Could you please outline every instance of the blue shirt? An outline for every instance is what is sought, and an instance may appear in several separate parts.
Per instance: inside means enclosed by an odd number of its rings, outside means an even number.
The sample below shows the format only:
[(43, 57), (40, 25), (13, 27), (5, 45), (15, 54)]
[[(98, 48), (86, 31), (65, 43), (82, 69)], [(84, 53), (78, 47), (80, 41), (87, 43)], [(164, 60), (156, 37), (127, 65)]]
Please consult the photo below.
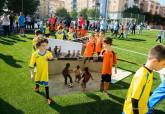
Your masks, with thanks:
[(19, 26), (24, 26), (25, 24), (25, 17), (23, 16), (19, 16), (18, 22), (19, 24)]

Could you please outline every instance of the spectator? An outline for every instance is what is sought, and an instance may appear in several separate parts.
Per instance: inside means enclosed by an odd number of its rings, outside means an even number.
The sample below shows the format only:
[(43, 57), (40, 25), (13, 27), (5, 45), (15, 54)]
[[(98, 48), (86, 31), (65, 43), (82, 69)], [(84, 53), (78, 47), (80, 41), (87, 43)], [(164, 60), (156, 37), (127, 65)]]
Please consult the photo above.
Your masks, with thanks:
[(24, 32), (25, 23), (25, 18), (22, 12), (21, 12), (19, 17), (18, 20), (19, 25), (20, 29), (20, 35), (26, 36), (25, 35), (25, 30)]
[(8, 35), (7, 36), (11, 33), (9, 31), (10, 21), (7, 15), (5, 13), (2, 19), (2, 23), (4, 35), (4, 36)]

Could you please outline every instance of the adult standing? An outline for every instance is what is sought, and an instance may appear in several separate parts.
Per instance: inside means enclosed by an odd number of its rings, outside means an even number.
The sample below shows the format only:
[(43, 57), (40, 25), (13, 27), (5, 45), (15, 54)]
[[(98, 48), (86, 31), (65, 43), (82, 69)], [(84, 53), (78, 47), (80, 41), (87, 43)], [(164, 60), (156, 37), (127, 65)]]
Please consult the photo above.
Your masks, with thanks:
[(14, 18), (13, 14), (10, 14), (9, 18), (10, 22), (10, 32), (14, 32), (13, 31), (14, 25), (13, 27), (14, 23)]
[(82, 15), (81, 14), (78, 20), (79, 20), (79, 26), (83, 27), (81, 26), (84, 26), (85, 22), (85, 21)]
[(10, 21), (7, 15), (5, 13), (2, 19), (2, 23), (4, 35), (4, 36), (8, 35), (6, 36), (10, 35), (9, 27), (10, 25)]
[(20, 31), (19, 30), (18, 20), (19, 18), (18, 14), (16, 14), (15, 19), (16, 28), (16, 32)]
[(52, 14), (49, 20), (49, 24), (51, 25), (54, 25), (55, 23), (55, 17), (53, 17)]
[(132, 34), (134, 34), (135, 36), (136, 30), (136, 23), (133, 23), (132, 26)]
[(100, 30), (107, 31), (108, 25), (107, 20), (106, 22), (105, 18), (103, 18), (100, 23)]
[(25, 26), (25, 18), (22, 12), (21, 11), (19, 18), (18, 17), (18, 22), (20, 30), (20, 35), (26, 36), (25, 35), (25, 28), (24, 30)]
[(27, 25), (26, 23), (27, 27), (26, 25), (27, 29), (31, 29), (31, 18), (29, 14), (28, 16), (27, 14), (26, 19)]

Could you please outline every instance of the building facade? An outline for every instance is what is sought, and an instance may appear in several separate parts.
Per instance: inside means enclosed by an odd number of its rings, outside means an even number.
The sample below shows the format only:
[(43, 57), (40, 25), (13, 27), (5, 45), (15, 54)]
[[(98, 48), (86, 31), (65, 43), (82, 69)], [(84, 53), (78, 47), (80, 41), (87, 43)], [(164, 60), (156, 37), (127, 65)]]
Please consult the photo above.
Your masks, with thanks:
[(145, 0), (140, 3), (140, 7), (144, 12), (148, 12), (154, 15), (159, 15), (160, 13), (160, 9), (161, 7), (160, 3), (159, 3), (155, 0)]
[(160, 15), (163, 17), (165, 17), (165, 6), (161, 6), (160, 9)]
[(40, 0), (40, 5), (38, 9), (39, 14), (41, 18), (44, 18), (50, 16), (51, 14), (55, 14), (56, 10), (59, 8), (65, 7), (65, 2), (62, 0)]

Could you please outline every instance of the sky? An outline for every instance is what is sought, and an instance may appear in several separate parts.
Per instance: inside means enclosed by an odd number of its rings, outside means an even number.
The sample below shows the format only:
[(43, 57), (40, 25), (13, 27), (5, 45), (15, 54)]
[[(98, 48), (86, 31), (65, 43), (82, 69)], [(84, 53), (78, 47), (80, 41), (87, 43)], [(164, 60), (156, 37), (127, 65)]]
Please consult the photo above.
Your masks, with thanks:
[(159, 1), (161, 5), (165, 5), (165, 0), (159, 0)]

